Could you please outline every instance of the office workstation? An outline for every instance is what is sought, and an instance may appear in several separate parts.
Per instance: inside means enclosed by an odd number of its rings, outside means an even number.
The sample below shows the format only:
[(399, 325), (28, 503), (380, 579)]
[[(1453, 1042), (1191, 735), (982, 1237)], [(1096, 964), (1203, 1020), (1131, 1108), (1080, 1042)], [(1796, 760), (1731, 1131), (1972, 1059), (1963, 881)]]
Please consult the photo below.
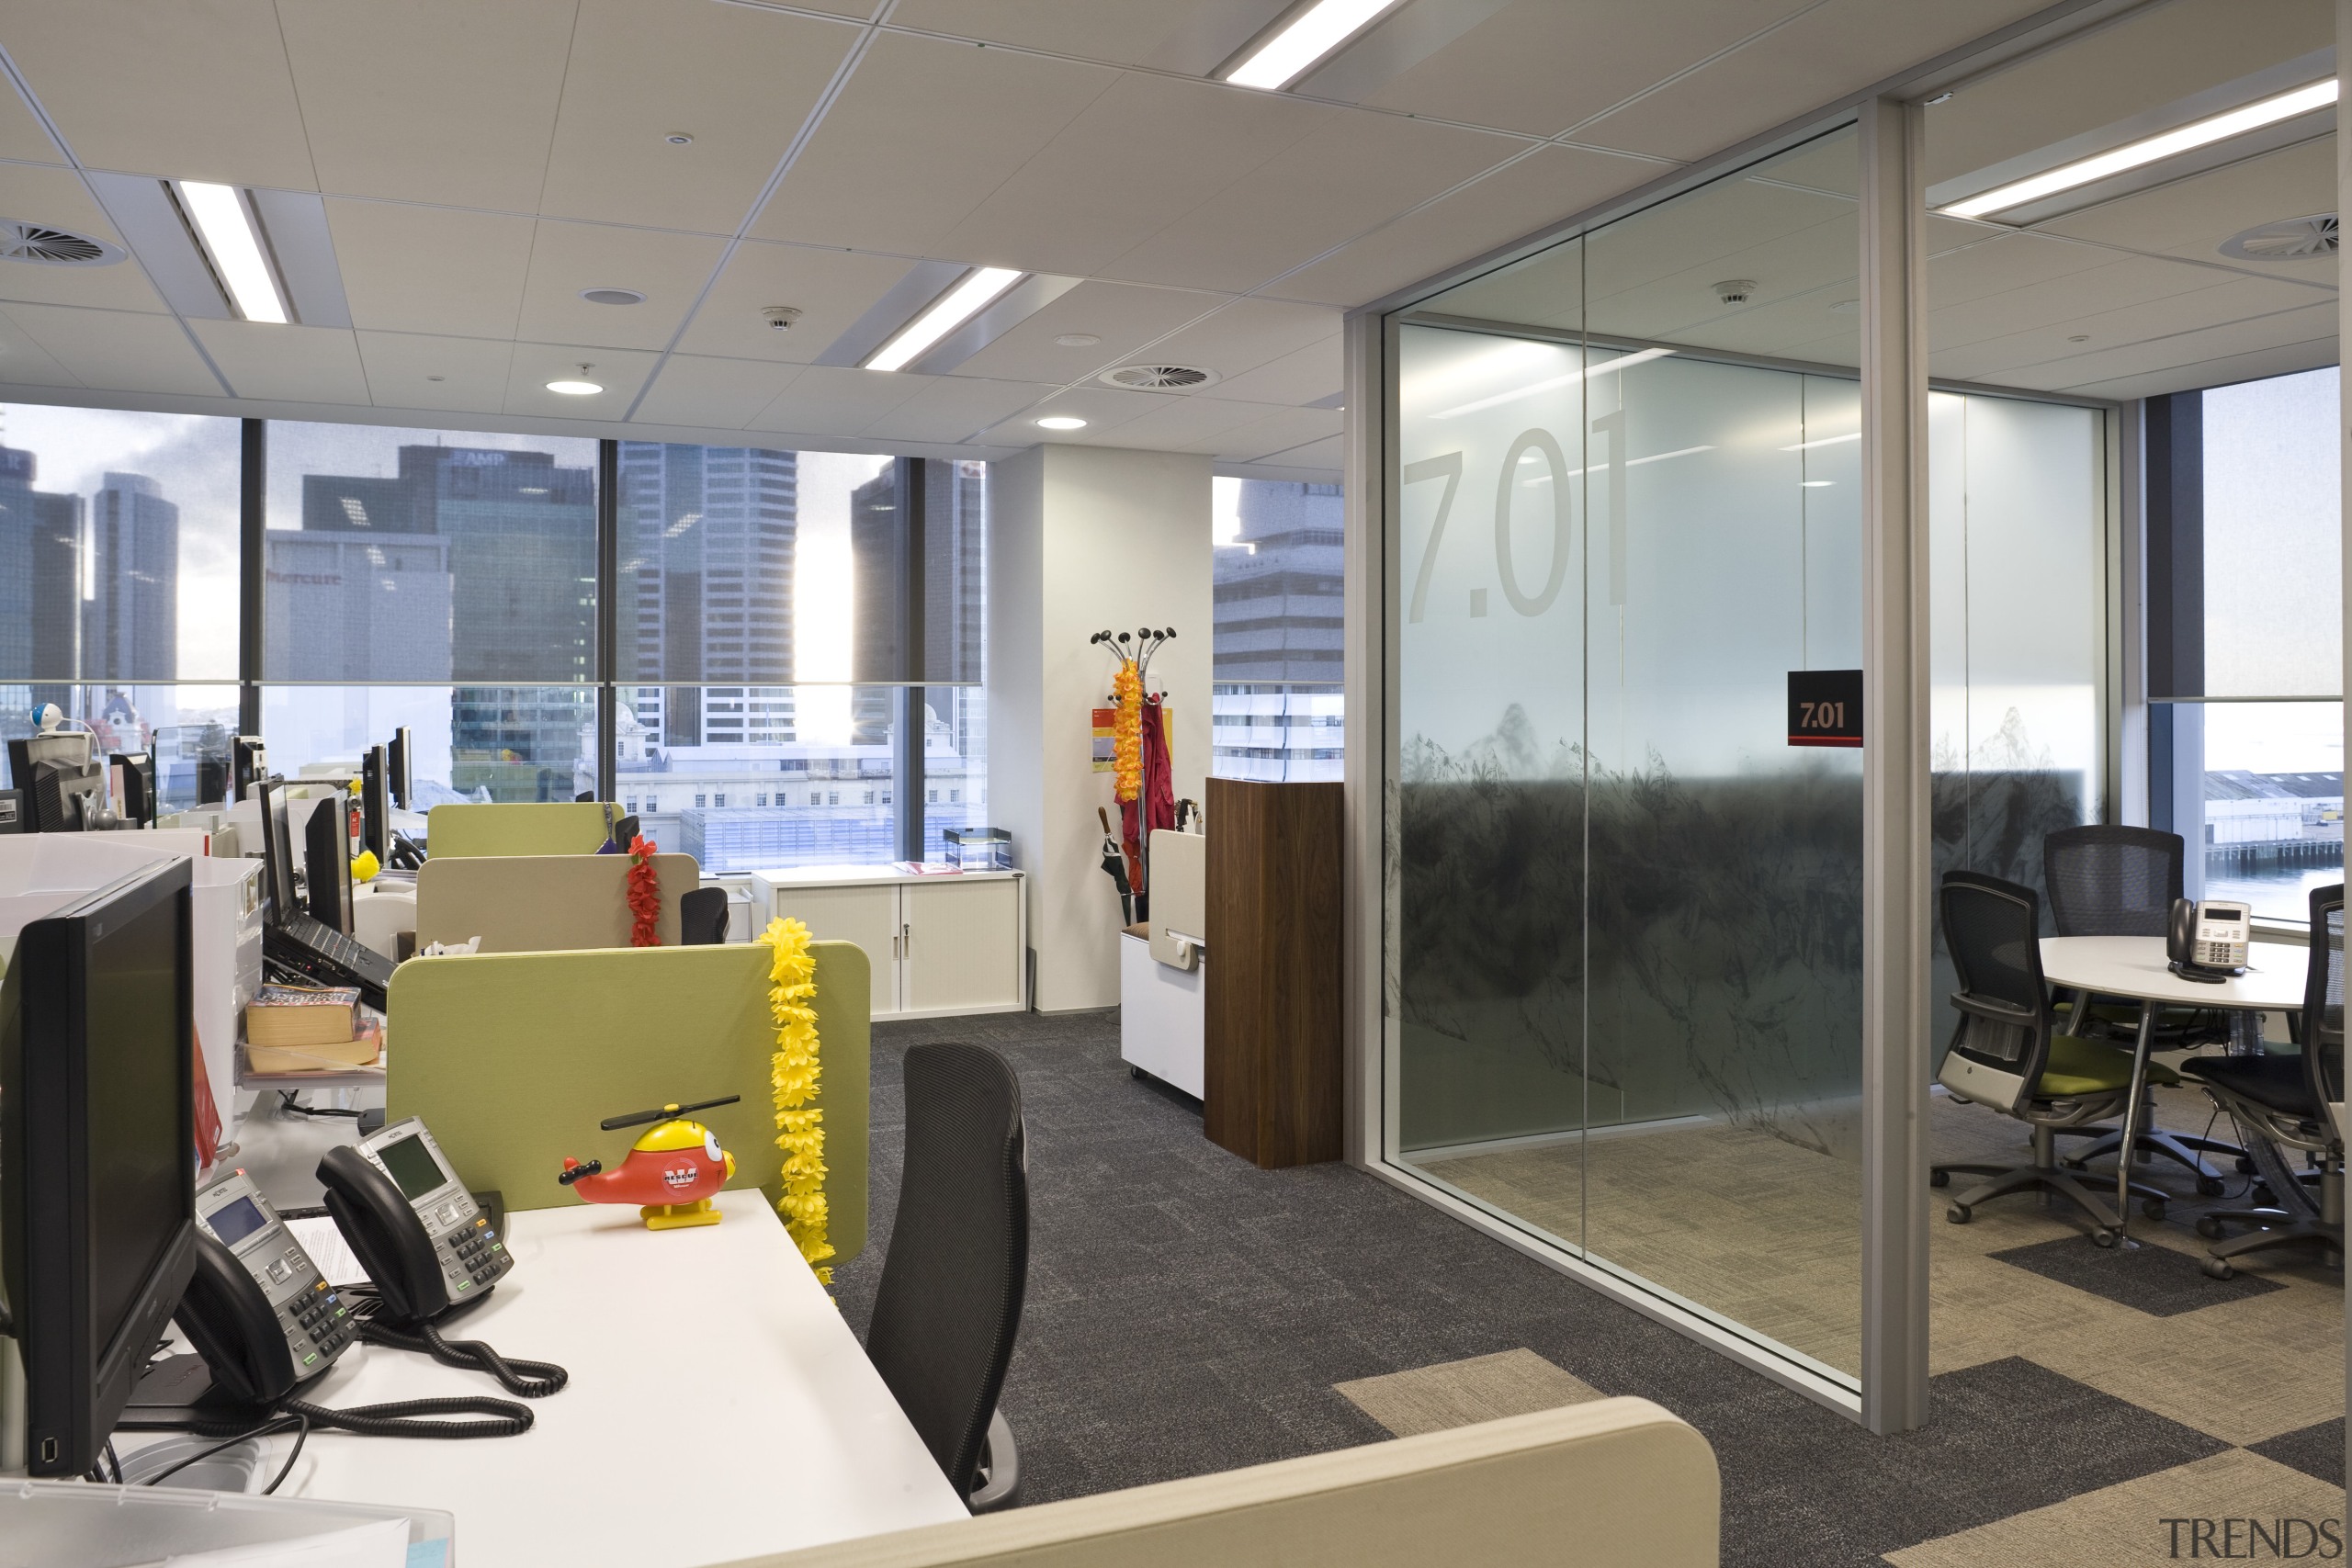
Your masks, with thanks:
[(0, 26), (0, 1546), (47, 1564), (548, 1562), (1957, 1564), (2328, 1555), (2345, 1519), (2342, 469), (2338, 8), (2321, 0), (1967, 0), (1943, 6), (1407, 0), (439, 6), (37, 4)]

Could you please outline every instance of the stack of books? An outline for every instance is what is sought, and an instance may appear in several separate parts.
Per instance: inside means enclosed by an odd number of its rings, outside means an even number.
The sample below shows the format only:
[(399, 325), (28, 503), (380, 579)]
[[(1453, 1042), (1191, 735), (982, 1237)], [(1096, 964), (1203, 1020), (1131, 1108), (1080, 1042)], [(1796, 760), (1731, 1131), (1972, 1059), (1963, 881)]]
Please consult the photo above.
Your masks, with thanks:
[(356, 987), (307, 987), (272, 984), (263, 986), (244, 1012), (249, 1071), (259, 1074), (338, 1071), (376, 1063), (382, 1050), (381, 1022), (363, 1017)]

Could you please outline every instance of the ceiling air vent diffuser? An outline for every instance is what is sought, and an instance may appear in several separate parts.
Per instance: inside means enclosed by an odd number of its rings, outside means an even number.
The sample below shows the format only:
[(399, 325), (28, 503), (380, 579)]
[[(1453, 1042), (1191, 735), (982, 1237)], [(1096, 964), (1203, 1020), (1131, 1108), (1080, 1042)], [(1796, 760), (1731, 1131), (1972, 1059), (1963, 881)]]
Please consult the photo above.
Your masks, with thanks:
[(2256, 226), (2233, 236), (2220, 247), (2222, 255), (2255, 261), (2289, 261), (2335, 256), (2338, 249), (2338, 215), (2327, 213), (2289, 219)]
[(1099, 379), (1107, 384), (1125, 389), (1151, 391), (1185, 391), (1212, 384), (1221, 378), (1216, 372), (1194, 367), (1143, 364), (1121, 367), (1102, 373)]
[(108, 265), (122, 259), (125, 252), (110, 243), (43, 224), (0, 219), (0, 258), (40, 265), (78, 266)]

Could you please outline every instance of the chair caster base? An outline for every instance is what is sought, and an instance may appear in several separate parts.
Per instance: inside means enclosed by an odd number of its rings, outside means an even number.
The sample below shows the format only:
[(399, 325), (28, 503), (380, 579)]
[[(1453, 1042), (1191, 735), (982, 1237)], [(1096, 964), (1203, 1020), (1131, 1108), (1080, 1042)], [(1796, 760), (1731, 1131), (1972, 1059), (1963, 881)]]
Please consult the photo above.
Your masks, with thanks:
[(2215, 1198), (2222, 1196), (2226, 1190), (2226, 1183), (2219, 1177), (2200, 1177), (2197, 1183), (2197, 1190), (2200, 1195), (2209, 1198)]
[(2204, 1274), (2217, 1280), (2227, 1280), (2234, 1278), (2236, 1271), (2228, 1261), (2218, 1258), (2209, 1258), (2200, 1266)]
[(1973, 1216), (1973, 1209), (1966, 1204), (1952, 1203), (1948, 1210), (1946, 1217), (1949, 1223), (1955, 1224), (1966, 1224)]
[(1938, 1189), (1948, 1187), (1951, 1179), (1948, 1171), (1938, 1169), (1930, 1171), (1929, 1183), (1931, 1188)]
[(2118, 1240), (2118, 1235), (2115, 1231), (2102, 1227), (2093, 1229), (2089, 1236), (2095, 1246), (2103, 1248), (2114, 1248)]

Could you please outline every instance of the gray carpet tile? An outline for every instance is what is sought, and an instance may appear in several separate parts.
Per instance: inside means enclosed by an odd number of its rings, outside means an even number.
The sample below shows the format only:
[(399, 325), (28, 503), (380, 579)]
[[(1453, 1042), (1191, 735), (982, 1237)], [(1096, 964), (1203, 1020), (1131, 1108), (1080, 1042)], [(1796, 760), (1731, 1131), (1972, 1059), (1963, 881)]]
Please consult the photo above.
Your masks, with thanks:
[(2023, 1360), (2000, 1360), (1937, 1377), (1930, 1427), (1883, 1439), (1544, 1266), (1366, 1173), (1336, 1164), (1264, 1173), (1204, 1140), (1195, 1109), (1170, 1089), (1131, 1077), (1116, 1055), (1116, 1012), (1058, 1016), (1015, 1015), (880, 1024), (874, 1031), (872, 1239), (865, 1255), (836, 1272), (844, 1318), (863, 1337), (889, 1237), (902, 1136), (901, 1053), (920, 1040), (961, 1040), (999, 1049), (1020, 1075), (1031, 1146), (1032, 1278), (1021, 1337), (1001, 1404), (1023, 1445), (1025, 1502), (1044, 1502), (1385, 1439), (1384, 1428), (1336, 1391), (1334, 1384), (1526, 1348), (1605, 1394), (1647, 1396), (1691, 1422), (1713, 1442), (1724, 1477), (1724, 1562), (1736, 1568), (1877, 1563), (1880, 1554), (2215, 1452), (2218, 1441)]
[(2255, 1452), (2339, 1487), (2345, 1485), (2346, 1440), (2345, 1424), (2331, 1420), (2247, 1446)]
[(2226, 1281), (2206, 1277), (2199, 1257), (2159, 1245), (2101, 1248), (2080, 1237), (2065, 1237), (1988, 1254), (1992, 1258), (2156, 1317), (2170, 1317), (2287, 1288), (2276, 1280), (2244, 1272)]

